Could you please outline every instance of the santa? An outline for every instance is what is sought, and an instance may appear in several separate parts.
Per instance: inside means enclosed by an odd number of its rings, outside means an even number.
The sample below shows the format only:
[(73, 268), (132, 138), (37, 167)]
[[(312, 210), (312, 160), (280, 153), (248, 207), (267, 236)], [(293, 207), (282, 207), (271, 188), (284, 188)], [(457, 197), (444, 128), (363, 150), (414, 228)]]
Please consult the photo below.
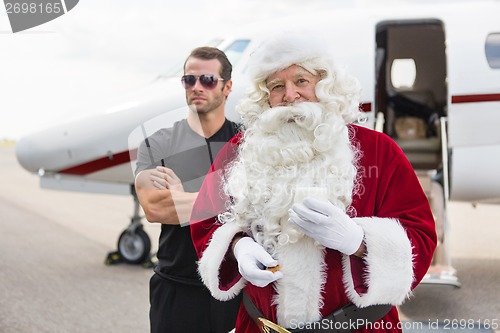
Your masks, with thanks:
[[(352, 123), (363, 118), (359, 108), (360, 84), (344, 70), (334, 65), (321, 40), (308, 36), (295, 34), (267, 39), (251, 56), (249, 70), (253, 85), (247, 96), (238, 107), (245, 130), (234, 138), (218, 158), (200, 190), (191, 219), (191, 233), (199, 258), (199, 274), (214, 297), (221, 300), (230, 300), (240, 293), (245, 294), (236, 325), (236, 332), (259, 332), (262, 327), (312, 332), (342, 329), (346, 332), (401, 332), (396, 306), (403, 303), (427, 272), (436, 244), (435, 226), (427, 199), (410, 164), (398, 146), (388, 136)], [(338, 314), (349, 314), (342, 320)]]

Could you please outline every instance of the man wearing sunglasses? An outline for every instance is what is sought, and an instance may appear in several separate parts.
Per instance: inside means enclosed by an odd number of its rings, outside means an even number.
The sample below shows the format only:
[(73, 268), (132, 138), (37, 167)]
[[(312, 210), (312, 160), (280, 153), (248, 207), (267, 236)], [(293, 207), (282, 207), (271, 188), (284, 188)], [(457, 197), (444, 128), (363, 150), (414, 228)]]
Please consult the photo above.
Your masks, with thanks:
[(232, 67), (225, 54), (217, 48), (201, 47), (193, 50), (186, 60), (181, 83), (185, 90), (186, 101), (189, 107), (187, 118), (177, 122), (171, 128), (161, 129), (149, 137), (139, 146), (135, 185), (139, 200), (148, 221), (161, 223), (161, 230), (157, 255), (158, 263), (150, 282), (150, 321), (151, 333), (220, 332), (227, 332), (234, 328), (240, 299), (224, 302), (214, 299), (201, 281), (197, 272), (196, 255), (187, 223), (200, 186), (214, 159), (224, 144), (238, 132), (238, 125), (225, 118), (225, 104), (232, 87), (231, 75)]

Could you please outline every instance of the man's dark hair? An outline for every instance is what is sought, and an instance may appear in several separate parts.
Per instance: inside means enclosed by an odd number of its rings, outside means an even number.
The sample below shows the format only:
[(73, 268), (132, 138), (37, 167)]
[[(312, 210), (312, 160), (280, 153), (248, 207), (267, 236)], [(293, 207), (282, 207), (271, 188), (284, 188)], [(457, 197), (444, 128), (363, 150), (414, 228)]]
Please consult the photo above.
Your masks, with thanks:
[(231, 79), (232, 66), (224, 52), (216, 48), (212, 47), (198, 47), (193, 50), (186, 60), (184, 64), (184, 69), (186, 64), (186, 63), (189, 58), (195, 58), (204, 60), (208, 60), (217, 59), (221, 65), (220, 74), (222, 78), (226, 82)]

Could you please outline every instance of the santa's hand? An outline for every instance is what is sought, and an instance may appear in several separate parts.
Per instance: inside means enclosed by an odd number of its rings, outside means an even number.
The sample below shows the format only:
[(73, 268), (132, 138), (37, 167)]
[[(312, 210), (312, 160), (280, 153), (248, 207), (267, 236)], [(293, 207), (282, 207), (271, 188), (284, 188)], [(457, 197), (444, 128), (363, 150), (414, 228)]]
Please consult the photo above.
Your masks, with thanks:
[(294, 204), (292, 208), (289, 212), (289, 221), (297, 226), (308, 236), (314, 239), (326, 247), (337, 250), (345, 254), (350, 255), (354, 254), (359, 248), (363, 240), (364, 234), (363, 229), (358, 225), (340, 209), (328, 201), (320, 200), (309, 197), (304, 199), (302, 203)]
[(264, 287), (282, 277), (283, 273), (279, 271), (274, 272), (264, 269), (267, 267), (274, 267), (279, 263), (268, 254), (262, 246), (257, 243), (250, 237), (243, 237), (235, 244), (233, 251), (235, 257), (238, 262), (238, 268), (241, 275), (248, 281), (254, 285), (260, 287)]

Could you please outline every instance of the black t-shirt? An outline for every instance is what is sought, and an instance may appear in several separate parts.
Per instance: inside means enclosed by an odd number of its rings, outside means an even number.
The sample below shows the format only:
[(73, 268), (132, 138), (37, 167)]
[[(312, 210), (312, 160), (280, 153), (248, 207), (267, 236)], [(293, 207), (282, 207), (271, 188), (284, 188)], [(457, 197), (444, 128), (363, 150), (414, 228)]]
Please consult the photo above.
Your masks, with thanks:
[[(141, 171), (163, 165), (172, 169), (181, 180), (186, 192), (198, 192), (206, 174), (220, 150), (238, 131), (238, 126), (227, 119), (219, 131), (209, 138), (204, 138), (190, 128), (186, 119), (174, 123), (173, 127), (159, 130), (141, 143), (138, 151), (136, 175)], [(162, 224), (157, 255), (159, 262), (156, 272), (164, 277), (178, 282), (195, 285), (203, 285), (198, 275), (196, 262), (198, 259), (191, 238), (189, 225), (174, 225)]]

